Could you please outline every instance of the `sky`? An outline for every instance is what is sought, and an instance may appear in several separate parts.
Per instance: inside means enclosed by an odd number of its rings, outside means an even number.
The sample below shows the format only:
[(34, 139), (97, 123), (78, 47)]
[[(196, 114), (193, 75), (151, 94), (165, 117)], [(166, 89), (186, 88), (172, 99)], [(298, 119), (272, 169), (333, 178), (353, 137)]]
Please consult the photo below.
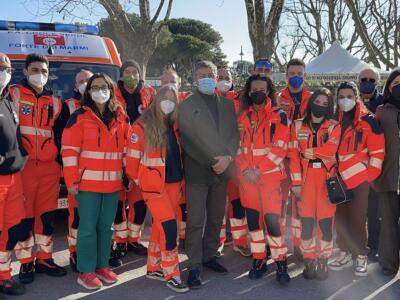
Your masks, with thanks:
[[(227, 56), (228, 61), (232, 64), (232, 62), (240, 59), (240, 50), (243, 45), (243, 59), (252, 61), (252, 46), (248, 34), (246, 10), (245, 9), (244, 0), (174, 0), (171, 18), (178, 18), (183, 17), (201, 20), (206, 23), (211, 24), (214, 29), (220, 33), (224, 41), (221, 46), (222, 50)], [(78, 21), (90, 24), (94, 24), (98, 22), (100, 18), (104, 17), (108, 14), (100, 7), (90, 14), (82, 10), (74, 11), (75, 18), (71, 17), (63, 19), (63, 16), (57, 13), (49, 14), (45, 14), (46, 8), (40, 4), (46, 1), (34, 0), (0, 0), (0, 20), (19, 21), (56, 22), (68, 23)], [(138, 0), (119, 0), (125, 5), (129, 12), (138, 12)], [(150, 0), (150, 7), (153, 15), (158, 5), (159, 0)], [(80, 21), (77, 17), (81, 17)]]

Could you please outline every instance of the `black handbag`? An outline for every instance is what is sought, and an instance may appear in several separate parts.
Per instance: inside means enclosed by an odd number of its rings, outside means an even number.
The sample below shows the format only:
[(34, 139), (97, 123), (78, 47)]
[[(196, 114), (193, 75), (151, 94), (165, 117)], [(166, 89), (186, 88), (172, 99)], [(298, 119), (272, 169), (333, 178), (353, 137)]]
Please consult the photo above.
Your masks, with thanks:
[(348, 202), (352, 199), (353, 195), (352, 196), (352, 191), (347, 189), (343, 180), (338, 171), (335, 176), (333, 176), (326, 180), (327, 189), (330, 202), (335, 205), (343, 203)]

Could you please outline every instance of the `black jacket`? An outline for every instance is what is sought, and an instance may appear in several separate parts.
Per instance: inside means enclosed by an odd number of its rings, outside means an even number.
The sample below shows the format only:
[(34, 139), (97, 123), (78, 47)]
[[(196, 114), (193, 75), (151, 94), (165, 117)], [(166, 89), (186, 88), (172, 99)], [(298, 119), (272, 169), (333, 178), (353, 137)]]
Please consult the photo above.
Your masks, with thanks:
[(21, 170), (23, 167), (27, 158), (27, 153), (22, 144), (19, 126), (18, 114), (16, 112), (13, 104), (9, 98), (8, 92), (3, 93), (0, 97), (0, 155), (6, 158), (4, 162), (0, 166), (0, 175), (7, 175), (15, 173)]

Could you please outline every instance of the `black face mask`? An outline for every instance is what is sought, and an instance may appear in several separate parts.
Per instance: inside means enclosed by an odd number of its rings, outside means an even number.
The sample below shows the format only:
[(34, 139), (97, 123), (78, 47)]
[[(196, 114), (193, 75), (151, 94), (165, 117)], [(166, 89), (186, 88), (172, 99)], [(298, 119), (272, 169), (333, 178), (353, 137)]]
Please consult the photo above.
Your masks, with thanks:
[(266, 100), (267, 95), (266, 94), (266, 93), (259, 91), (258, 91), (250, 94), (252, 104), (259, 105), (263, 104)]
[(326, 107), (318, 105), (314, 103), (312, 103), (311, 106), (311, 111), (312, 113), (316, 118), (325, 117), (328, 115), (329, 111), (329, 107)]
[(391, 95), (395, 98), (397, 98), (400, 102), (400, 84), (393, 86), (392, 89)]

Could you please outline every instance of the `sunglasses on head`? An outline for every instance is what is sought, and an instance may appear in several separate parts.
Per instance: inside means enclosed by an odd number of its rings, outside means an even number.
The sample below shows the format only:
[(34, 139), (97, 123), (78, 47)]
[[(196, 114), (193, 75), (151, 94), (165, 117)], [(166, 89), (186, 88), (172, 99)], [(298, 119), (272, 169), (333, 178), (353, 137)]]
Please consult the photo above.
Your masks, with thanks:
[(361, 82), (365, 82), (370, 81), (368, 82), (375, 83), (376, 81), (376, 79), (372, 78), (361, 78), (360, 80)]
[(255, 63), (255, 66), (258, 68), (272, 68), (272, 63), (267, 61), (259, 61)]

